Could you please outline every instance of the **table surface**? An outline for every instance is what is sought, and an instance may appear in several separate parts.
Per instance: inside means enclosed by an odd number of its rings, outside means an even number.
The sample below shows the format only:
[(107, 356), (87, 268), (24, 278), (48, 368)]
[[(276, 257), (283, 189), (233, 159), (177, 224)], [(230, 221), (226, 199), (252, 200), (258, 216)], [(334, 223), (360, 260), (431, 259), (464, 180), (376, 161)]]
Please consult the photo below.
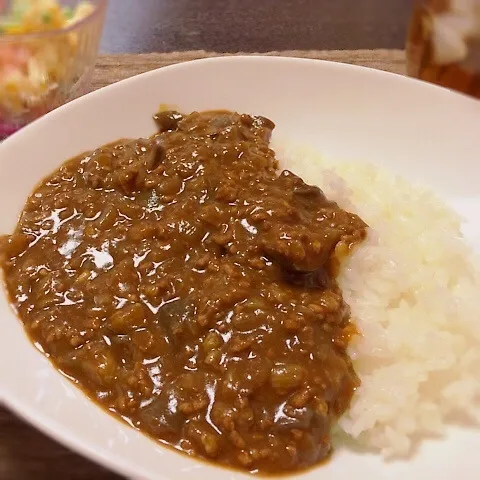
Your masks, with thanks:
[[(261, 52), (289, 50), (400, 49), (404, 46), (406, 27), (413, 0), (201, 0), (111, 0), (100, 49), (104, 53), (124, 53), (169, 52), (191, 50), (203, 50), (215, 52)], [(112, 480), (120, 478), (59, 445), (0, 407), (0, 480)], [(115, 60), (109, 59), (101, 68), (115, 68)], [(397, 54), (397, 71), (403, 68)], [(386, 65), (391, 58), (385, 57)]]
[(156, 51), (199, 50), (222, 52), (265, 52), (271, 50), (296, 50), (403, 48), (407, 23), (414, 0), (136, 0), (110, 0), (101, 49), (103, 53), (136, 53)]

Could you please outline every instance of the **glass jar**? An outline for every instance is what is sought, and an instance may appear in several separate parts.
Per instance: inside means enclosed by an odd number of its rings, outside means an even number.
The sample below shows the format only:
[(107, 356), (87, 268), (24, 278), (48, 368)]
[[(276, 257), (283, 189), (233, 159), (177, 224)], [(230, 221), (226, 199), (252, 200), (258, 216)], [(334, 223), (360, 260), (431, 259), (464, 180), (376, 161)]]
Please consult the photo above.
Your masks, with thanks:
[(480, 98), (480, 0), (418, 0), (414, 8), (407, 40), (407, 71), (408, 75)]

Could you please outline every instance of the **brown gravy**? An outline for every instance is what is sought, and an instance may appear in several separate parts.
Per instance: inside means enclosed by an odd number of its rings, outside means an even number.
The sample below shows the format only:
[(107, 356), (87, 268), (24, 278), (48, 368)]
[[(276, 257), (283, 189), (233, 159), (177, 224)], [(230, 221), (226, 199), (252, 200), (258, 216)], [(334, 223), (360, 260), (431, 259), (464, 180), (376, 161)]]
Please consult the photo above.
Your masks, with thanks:
[(95, 401), (149, 435), (183, 452), (254, 473), (282, 473), (306, 468), (326, 458), (331, 451), (330, 432), (338, 417), (347, 409), (358, 380), (345, 349), (354, 329), (333, 272), (333, 263), (364, 238), (367, 228), (361, 219), (327, 200), (319, 188), (307, 185), (290, 171), (279, 173), (274, 153), (268, 146), (274, 124), (268, 119), (222, 111), (185, 114), (165, 111), (155, 116), (160, 132), (149, 139), (117, 142), (70, 160), (39, 185), (26, 204), (14, 234), (0, 240), (0, 259), (10, 297), (31, 339), (38, 343), (56, 366), (71, 377)]

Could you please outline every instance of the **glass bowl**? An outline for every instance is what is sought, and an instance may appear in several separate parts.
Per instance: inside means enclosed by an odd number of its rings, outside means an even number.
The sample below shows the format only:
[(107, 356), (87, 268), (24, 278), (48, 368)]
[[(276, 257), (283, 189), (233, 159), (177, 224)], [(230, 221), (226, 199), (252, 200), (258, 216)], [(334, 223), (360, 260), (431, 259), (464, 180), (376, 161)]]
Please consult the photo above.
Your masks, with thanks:
[[(83, 18), (63, 28), (33, 33), (0, 34), (0, 140), (39, 117), (65, 103), (85, 93), (88, 88), (95, 63), (105, 15), (107, 0), (88, 0), (92, 8)], [(9, 12), (13, 2), (0, 0), (0, 15)], [(61, 6), (74, 9), (82, 2), (70, 0), (56, 2)], [(50, 21), (50, 19), (36, 16), (33, 21)]]
[(409, 75), (430, 82), (467, 94), (480, 99), (480, 0), (415, 0), (406, 46), (407, 62), (407, 71)]

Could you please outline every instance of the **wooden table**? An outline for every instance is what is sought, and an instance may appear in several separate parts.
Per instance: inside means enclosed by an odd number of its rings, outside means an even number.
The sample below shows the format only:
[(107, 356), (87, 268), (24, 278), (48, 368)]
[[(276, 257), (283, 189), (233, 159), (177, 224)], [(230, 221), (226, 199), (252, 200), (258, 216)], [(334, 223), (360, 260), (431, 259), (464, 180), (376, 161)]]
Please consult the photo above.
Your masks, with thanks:
[(104, 53), (142, 53), (154, 51), (201, 50), (221, 52), (264, 52), (274, 50), (301, 50), (403, 48), (406, 30), (413, 0), (136, 0), (111, 0), (101, 48)]
[[(399, 50), (371, 50), (376, 49), (402, 49), (404, 44), (406, 26), (412, 0), (165, 0), (111, 0), (101, 48), (103, 52), (117, 53), (166, 52), (182, 51), (166, 55), (122, 56), (100, 56), (92, 88), (97, 88), (124, 77), (171, 63), (211, 55), (205, 52), (184, 52), (188, 50), (206, 50), (210, 52), (259, 52), (296, 50), (288, 55), (327, 59), (365, 65), (399, 73), (404, 73), (404, 53)], [(109, 472), (59, 445), (0, 407), (0, 480), (120, 480), (119, 476)]]

